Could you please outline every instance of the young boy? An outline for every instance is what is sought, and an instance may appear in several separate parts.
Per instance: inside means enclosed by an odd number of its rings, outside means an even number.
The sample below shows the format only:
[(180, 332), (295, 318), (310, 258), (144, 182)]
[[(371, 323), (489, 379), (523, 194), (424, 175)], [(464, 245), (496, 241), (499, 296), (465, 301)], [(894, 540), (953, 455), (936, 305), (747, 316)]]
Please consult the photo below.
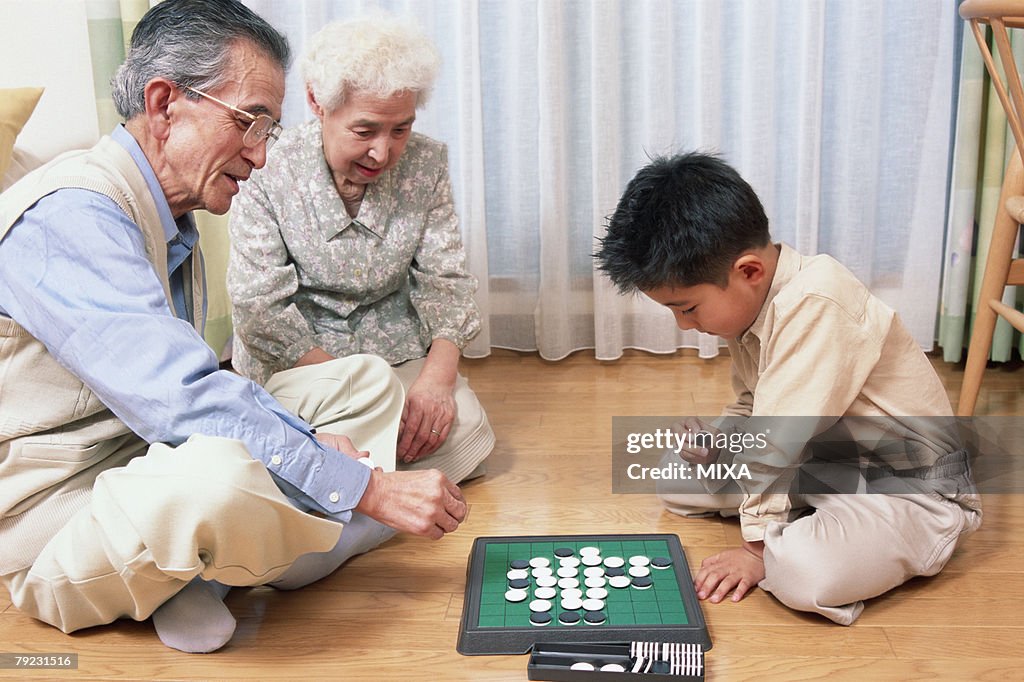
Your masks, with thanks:
[[(889, 486), (890, 494), (823, 494), (787, 487), (741, 486), (742, 492), (717, 493), (690, 479), (658, 489), (667, 509), (682, 516), (715, 512), (740, 518), (744, 545), (704, 559), (694, 581), (699, 598), (719, 602), (730, 593), (736, 602), (757, 584), (793, 609), (820, 613), (840, 624), (852, 624), (863, 610), (863, 600), (877, 596), (917, 575), (934, 575), (946, 564), (958, 542), (981, 524), (981, 505), (970, 483), (966, 456), (950, 433), (951, 409), (944, 389), (926, 357), (894, 313), (839, 263), (827, 255), (803, 257), (784, 244), (772, 244), (764, 211), (754, 191), (731, 167), (715, 157), (694, 153), (657, 159), (636, 174), (620, 201), (594, 258), (623, 294), (640, 292), (671, 310), (679, 327), (719, 335), (728, 341), (737, 400), (722, 412), (733, 417), (774, 419), (773, 425), (809, 430), (810, 440), (844, 420), (868, 419), (874, 430), (901, 435), (898, 457), (888, 448), (874, 448), (869, 469), (897, 476), (885, 480), (911, 484)], [(749, 450), (735, 459), (750, 464), (760, 480), (793, 472), (807, 455), (792, 448), (768, 446), (770, 452)], [(696, 465), (714, 461), (719, 453), (696, 447), (670, 456)], [(687, 429), (714, 431), (714, 426), (685, 420)], [(930, 486), (937, 478), (953, 485)]]

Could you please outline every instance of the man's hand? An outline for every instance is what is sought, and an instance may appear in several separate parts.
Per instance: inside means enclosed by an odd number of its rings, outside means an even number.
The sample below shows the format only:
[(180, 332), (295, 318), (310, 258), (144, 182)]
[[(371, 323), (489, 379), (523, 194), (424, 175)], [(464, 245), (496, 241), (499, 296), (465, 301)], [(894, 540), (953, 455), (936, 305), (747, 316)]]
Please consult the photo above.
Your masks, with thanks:
[(447, 439), (456, 414), (456, 407), (453, 395), (453, 385), (421, 375), (412, 385), (407, 394), (400, 425), (397, 453), (397, 458), (406, 463), (414, 462), (434, 452)]
[(763, 557), (764, 543), (760, 542), (744, 542), (743, 547), (725, 550), (704, 560), (694, 580), (694, 587), (700, 600), (708, 599), (713, 603), (719, 603), (732, 590), (732, 602), (738, 602), (765, 577)]
[(345, 455), (357, 460), (363, 457), (368, 457), (370, 453), (367, 451), (358, 451), (348, 436), (321, 432), (317, 432), (315, 436), (317, 440), (326, 446), (338, 451)]
[(454, 532), (465, 518), (468, 508), (459, 488), (448, 480), (440, 471), (431, 469), (423, 471), (401, 471), (385, 473), (379, 470), (372, 471), (368, 486), (355, 510), (398, 530), (439, 540), (444, 534)]

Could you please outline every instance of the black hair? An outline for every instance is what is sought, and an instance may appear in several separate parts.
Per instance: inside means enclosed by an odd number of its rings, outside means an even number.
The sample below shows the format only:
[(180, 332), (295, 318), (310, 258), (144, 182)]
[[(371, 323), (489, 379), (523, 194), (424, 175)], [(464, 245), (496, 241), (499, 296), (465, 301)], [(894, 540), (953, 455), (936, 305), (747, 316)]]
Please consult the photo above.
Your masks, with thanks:
[(692, 152), (668, 157), (659, 157), (637, 172), (628, 185), (607, 225), (607, 231), (594, 255), (599, 269), (607, 274), (621, 293), (635, 293), (665, 286), (686, 287), (709, 283), (725, 288), (731, 266), (743, 252), (770, 244), (768, 221), (761, 203), (751, 186), (729, 165), (715, 156)]
[[(134, 30), (126, 59), (112, 79), (112, 96), (118, 112), (126, 121), (145, 111), (144, 89), (152, 78), (164, 77), (178, 85), (211, 91), (223, 83), (232, 55), (232, 47), (240, 40), (249, 41), (286, 71), (292, 56), (287, 39), (251, 10), (236, 0), (163, 0), (144, 15)], [(200, 96), (189, 93), (194, 99)]]

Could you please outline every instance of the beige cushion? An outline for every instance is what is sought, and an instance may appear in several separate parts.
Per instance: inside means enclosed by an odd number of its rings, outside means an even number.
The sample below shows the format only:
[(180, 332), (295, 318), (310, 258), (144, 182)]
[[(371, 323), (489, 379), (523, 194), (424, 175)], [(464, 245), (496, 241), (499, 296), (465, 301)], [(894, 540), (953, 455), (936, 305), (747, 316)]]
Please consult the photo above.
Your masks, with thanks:
[(29, 88), (0, 89), (0, 178), (4, 175), (9, 167), (16, 137), (25, 125), (32, 113), (43, 92), (42, 88)]

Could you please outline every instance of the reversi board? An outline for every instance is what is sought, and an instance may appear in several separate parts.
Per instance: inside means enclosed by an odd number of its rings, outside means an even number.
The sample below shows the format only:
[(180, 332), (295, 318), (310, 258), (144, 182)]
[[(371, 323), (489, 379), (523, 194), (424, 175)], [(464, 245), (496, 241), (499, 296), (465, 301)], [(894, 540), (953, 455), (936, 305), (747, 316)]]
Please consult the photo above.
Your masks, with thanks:
[(466, 588), (457, 650), (464, 655), (527, 653), (536, 642), (684, 642), (702, 645), (705, 651), (712, 647), (682, 547), (676, 534), (647, 535), (585, 535), (482, 537), (476, 539), (469, 559)]

